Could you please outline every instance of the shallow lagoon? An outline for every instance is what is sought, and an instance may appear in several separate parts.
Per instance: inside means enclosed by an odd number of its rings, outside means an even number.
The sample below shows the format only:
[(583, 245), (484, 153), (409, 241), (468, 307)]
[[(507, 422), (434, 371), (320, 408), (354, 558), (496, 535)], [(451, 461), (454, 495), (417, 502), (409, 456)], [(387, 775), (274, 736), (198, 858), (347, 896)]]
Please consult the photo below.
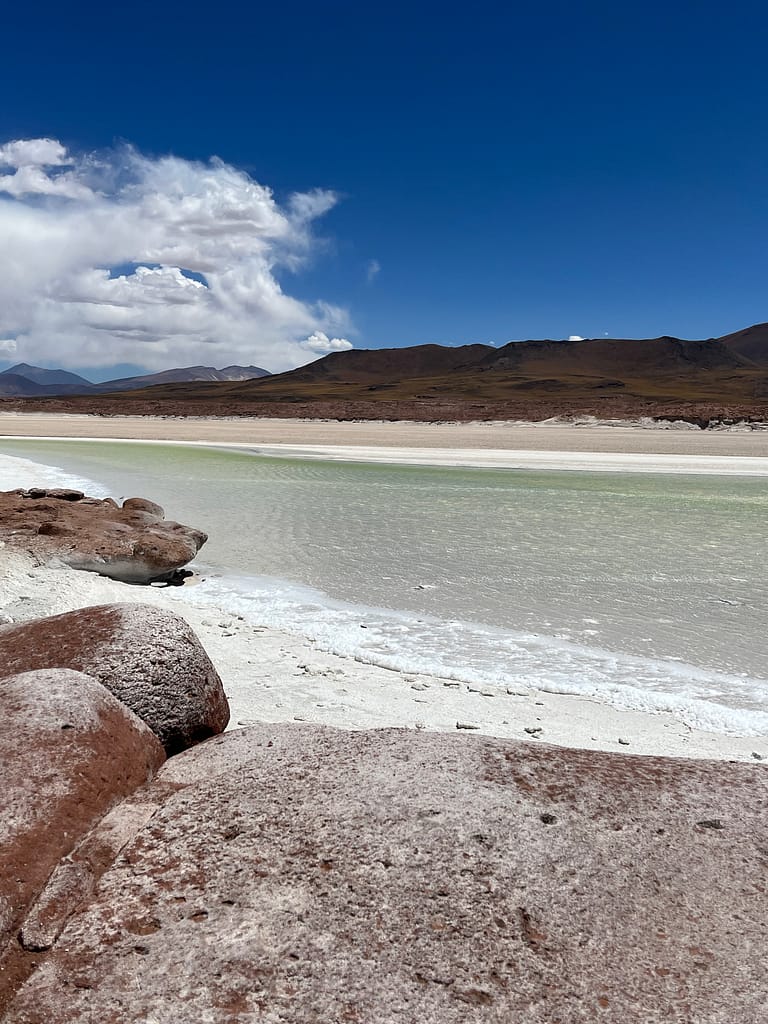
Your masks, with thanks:
[(208, 530), (211, 539), (200, 554), (207, 581), (190, 591), (190, 600), (223, 603), (249, 618), (314, 636), (331, 649), (405, 670), (433, 671), (476, 682), (501, 682), (592, 694), (632, 706), (666, 706), (664, 702), (697, 699), (723, 708), (724, 719), (708, 726), (735, 724), (726, 707), (759, 719), (768, 705), (766, 609), (768, 590), (763, 571), (768, 484), (759, 478), (428, 468), (266, 458), (242, 451), (106, 442), (2, 441), (2, 452), (50, 464), (99, 482), (117, 497), (139, 494), (161, 502), (169, 515)]

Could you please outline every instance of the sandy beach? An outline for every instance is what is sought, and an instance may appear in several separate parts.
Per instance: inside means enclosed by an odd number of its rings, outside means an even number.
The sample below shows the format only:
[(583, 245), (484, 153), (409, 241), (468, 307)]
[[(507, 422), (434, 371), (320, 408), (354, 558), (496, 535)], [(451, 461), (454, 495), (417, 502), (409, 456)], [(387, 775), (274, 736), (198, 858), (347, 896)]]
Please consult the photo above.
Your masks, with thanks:
[[(188, 601), (189, 587), (133, 587), (87, 573), (39, 565), (27, 552), (6, 545), (1, 552), (0, 617), (5, 621), (18, 621), (94, 604), (121, 601), (154, 603), (175, 610), (191, 623), (220, 672), (232, 707), (232, 728), (254, 722), (306, 721), (353, 729), (393, 726), (430, 731), (470, 730), (489, 735), (618, 752), (751, 761), (768, 758), (768, 738), (725, 735), (690, 728), (682, 714), (652, 714), (622, 710), (588, 699), (514, 686), (480, 688), (438, 677), (396, 672), (322, 651), (315, 641), (249, 623), (225, 610), (197, 607)], [(312, 456), (486, 466), (483, 456), (500, 460), (493, 465), (535, 464), (543, 468), (555, 455), (573, 468), (621, 468), (663, 469), (665, 464), (678, 472), (745, 472), (768, 476), (768, 431), (717, 432), (590, 425), (343, 423), (273, 420), (185, 420), (1, 415), (0, 436), (114, 438), (253, 446), (261, 450)], [(0, 489), (61, 482), (26, 461), (0, 455)]]

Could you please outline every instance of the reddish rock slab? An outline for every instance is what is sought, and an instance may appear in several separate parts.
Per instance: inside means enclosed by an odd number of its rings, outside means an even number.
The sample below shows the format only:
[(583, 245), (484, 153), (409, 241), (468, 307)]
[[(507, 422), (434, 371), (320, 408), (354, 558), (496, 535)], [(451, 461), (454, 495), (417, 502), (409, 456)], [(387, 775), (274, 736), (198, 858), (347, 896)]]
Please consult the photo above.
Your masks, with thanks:
[(490, 739), (388, 730), (352, 733), (308, 726), (266, 725), (220, 736), (169, 761), (142, 796), (159, 809), (106, 874), (91, 905), (71, 920), (51, 953), (20, 992), (6, 1017), (7, 1024), (84, 1024), (90, 1021), (218, 1024), (352, 1022), (363, 1024), (547, 1024), (604, 1021), (617, 1024), (756, 1024), (766, 1020), (765, 930), (768, 919), (768, 774), (765, 767), (596, 753)]
[[(165, 759), (162, 747), (148, 727), (95, 680), (79, 672), (58, 669), (25, 673), (0, 680), (0, 760), (2, 779), (0, 794), (0, 1010), (14, 988), (36, 962), (35, 953), (52, 942), (88, 887), (86, 881), (91, 865), (86, 862), (69, 865), (70, 871), (60, 871), (46, 899), (40, 900), (47, 881), (88, 830), (114, 803), (145, 784)], [(37, 900), (38, 914), (22, 946), (23, 926), (28, 913)]]
[(0, 627), (0, 676), (62, 666), (92, 675), (145, 722), (159, 738), (169, 755), (223, 731), (229, 720), (229, 708), (219, 675), (190, 626), (178, 615), (149, 604), (116, 604), (90, 607), (47, 618)]
[(175, 522), (165, 521), (162, 507), (145, 499), (131, 498), (123, 502), (121, 509), (113, 499), (98, 499), (86, 497), (79, 491), (57, 488), (31, 488), (0, 493), (0, 538), (11, 543), (22, 544), (40, 556), (126, 582), (139, 583), (167, 579), (193, 559), (208, 537), (204, 532)]

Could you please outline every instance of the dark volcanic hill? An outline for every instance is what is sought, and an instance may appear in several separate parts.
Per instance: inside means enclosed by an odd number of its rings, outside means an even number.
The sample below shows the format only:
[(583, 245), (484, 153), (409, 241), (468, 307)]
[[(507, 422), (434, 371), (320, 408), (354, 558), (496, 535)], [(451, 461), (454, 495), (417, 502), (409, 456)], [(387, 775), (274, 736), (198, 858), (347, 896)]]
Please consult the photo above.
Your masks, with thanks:
[(760, 324), (726, 336), (720, 339), (724, 346), (740, 357), (756, 366), (764, 368), (768, 367), (768, 324)]
[[(554, 416), (588, 415), (624, 418), (644, 417), (685, 418), (705, 425), (710, 419), (768, 419), (768, 325), (763, 324), (723, 337), (699, 341), (665, 337), (637, 340), (599, 338), (574, 341), (528, 341), (511, 343), (499, 349), (485, 345), (454, 347), (430, 345), (378, 350), (354, 350), (332, 353), (296, 370), (255, 379), (227, 381), (185, 380), (138, 388), (139, 377), (111, 384), (115, 393), (74, 397), (57, 408), (75, 411), (171, 415), (253, 415), (380, 419), (542, 419)], [(50, 402), (38, 408), (55, 408)], [(109, 381), (98, 388), (106, 392)]]
[(407, 381), (441, 380), (465, 388), (470, 380), (492, 371), (500, 383), (503, 374), (519, 375), (529, 380), (541, 379), (563, 381), (572, 378), (610, 380), (638, 379), (645, 380), (677, 378), (682, 385), (690, 375), (726, 373), (768, 366), (768, 325), (759, 325), (722, 339), (695, 341), (666, 337), (638, 340), (616, 339), (588, 339), (576, 341), (534, 341), (512, 342), (501, 348), (478, 344), (459, 347), (427, 345), (398, 349), (356, 350), (334, 353), (298, 369), (273, 376), (267, 381), (251, 382), (227, 393), (263, 395), (312, 386), (324, 391), (329, 384), (366, 385), (407, 388)]
[(743, 360), (720, 340), (690, 341), (667, 337), (637, 341), (614, 339), (595, 339), (579, 341), (532, 341), (509, 344), (485, 357), (478, 366), (495, 370), (514, 370), (528, 374), (572, 374), (598, 376), (622, 377), (639, 375), (644, 377), (702, 371), (736, 369), (745, 365)]
[(305, 383), (330, 382), (389, 383), (410, 379), (439, 376), (476, 365), (487, 353), (496, 351), (490, 346), (478, 344), (456, 347), (447, 347), (434, 344), (429, 344), (404, 348), (369, 350), (352, 350), (332, 353), (298, 369), (273, 376), (277, 380)]

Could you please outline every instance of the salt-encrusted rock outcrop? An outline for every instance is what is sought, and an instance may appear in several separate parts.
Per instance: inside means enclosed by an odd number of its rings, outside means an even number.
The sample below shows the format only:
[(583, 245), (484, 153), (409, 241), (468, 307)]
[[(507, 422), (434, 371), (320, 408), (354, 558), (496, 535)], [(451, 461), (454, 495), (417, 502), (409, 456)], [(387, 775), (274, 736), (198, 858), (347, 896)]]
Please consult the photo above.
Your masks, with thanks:
[(229, 708), (218, 673), (190, 626), (174, 613), (148, 604), (116, 604), (91, 607), (29, 622), (0, 626), (0, 676), (55, 667), (78, 670), (94, 677), (152, 728), (170, 755), (224, 730), (229, 720)]
[(148, 727), (94, 679), (78, 672), (56, 669), (25, 673), (0, 680), (0, 773), (3, 779), (0, 788), (0, 1006), (38, 960), (36, 954), (53, 944), (67, 917), (88, 894), (103, 851), (92, 845), (80, 857), (74, 852), (81, 838), (116, 802), (146, 783), (164, 760), (163, 748)]
[(193, 559), (208, 537), (204, 532), (175, 522), (165, 521), (162, 507), (144, 499), (134, 498), (125, 500), (120, 508), (112, 498), (100, 499), (85, 497), (82, 492), (69, 489), (32, 488), (0, 492), (0, 539), (27, 547), (39, 556), (126, 582), (143, 583), (168, 578)]
[(614, 755), (481, 738), (384, 730), (357, 734), (309, 726), (265, 725), (217, 737), (169, 761), (142, 796), (157, 812), (103, 877), (93, 903), (76, 915), (10, 1007), (7, 1024), (48, 1024), (217, 1022), (415, 1024), (608, 1021), (612, 1024), (754, 1024), (765, 1019), (768, 838), (768, 773), (760, 766)]

